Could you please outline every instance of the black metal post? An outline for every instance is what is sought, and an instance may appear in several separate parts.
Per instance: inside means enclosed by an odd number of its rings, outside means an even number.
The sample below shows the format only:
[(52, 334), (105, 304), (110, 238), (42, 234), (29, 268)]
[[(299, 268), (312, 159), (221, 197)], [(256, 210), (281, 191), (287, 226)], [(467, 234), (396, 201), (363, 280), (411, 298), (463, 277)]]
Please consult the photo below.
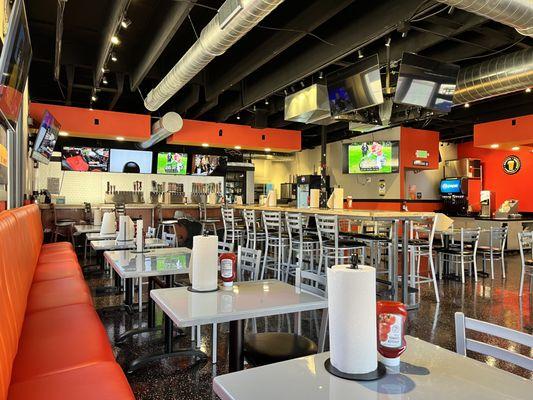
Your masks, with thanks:
[(327, 168), (327, 153), (326, 155), (327, 147), (327, 137), (326, 126), (321, 126), (321, 150), (320, 171), (321, 175), (320, 190), (320, 208), (327, 208), (327, 188), (326, 184)]
[(244, 324), (242, 320), (230, 321), (229, 353), (229, 371), (232, 372), (239, 371), (244, 369), (244, 356), (243, 352), (244, 338)]
[(150, 293), (155, 287), (155, 285), (154, 281), (150, 276), (149, 280), (148, 289), (148, 327), (150, 328), (154, 328), (155, 326), (155, 303), (152, 298), (151, 299)]

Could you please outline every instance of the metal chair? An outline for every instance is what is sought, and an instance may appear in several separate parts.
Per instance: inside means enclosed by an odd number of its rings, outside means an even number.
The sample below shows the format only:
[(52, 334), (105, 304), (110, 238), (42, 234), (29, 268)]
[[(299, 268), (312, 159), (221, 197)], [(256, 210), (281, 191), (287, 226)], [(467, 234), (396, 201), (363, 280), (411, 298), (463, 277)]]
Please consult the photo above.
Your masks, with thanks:
[(519, 296), (522, 297), (525, 278), (526, 275), (529, 275), (530, 279), (530, 293), (533, 289), (533, 231), (524, 231), (519, 233), (518, 234), (519, 245), (521, 260), (521, 276), (520, 281)]
[(265, 232), (259, 231), (260, 222), (256, 218), (256, 214), (254, 210), (247, 210), (243, 210), (243, 215), (246, 232), (246, 247), (249, 248), (257, 249), (258, 244), (260, 244), (263, 249), (264, 247), (266, 236)]
[(176, 234), (172, 233), (162, 232), (162, 240), (164, 240), (169, 246), (170, 247), (176, 247), (177, 245), (177, 243)]
[(117, 222), (118, 221), (120, 216), (122, 215), (122, 216), (126, 215), (126, 208), (124, 203), (115, 203), (115, 207), (114, 209)]
[(470, 229), (460, 228), (460, 241), (458, 246), (454, 241), (450, 246), (437, 249), (439, 269), (439, 276), (442, 276), (442, 272), (443, 262), (447, 262), (451, 266), (460, 267), (461, 271), (461, 282), (465, 283), (465, 267), (469, 265), (473, 270), (475, 282), (477, 282), (477, 251), (480, 233), (480, 229)]
[(74, 240), (73, 229), (75, 222), (73, 219), (58, 219), (56, 210), (55, 206), (52, 202), (50, 205), (50, 210), (52, 211), (54, 223), (53, 232), (54, 242), (58, 242), (58, 236), (62, 236), (66, 239), (71, 241), (74, 246)]
[[(285, 216), (289, 240), (288, 261), (289, 268), (288, 269), (284, 280), (287, 281), (290, 274), (293, 274), (296, 268), (303, 270), (304, 261), (307, 259), (310, 271), (314, 269), (314, 257), (318, 247), (319, 247), (319, 241), (318, 236), (306, 233), (304, 225), (305, 221), (303, 215), (300, 213), (294, 213), (286, 212)], [(297, 263), (292, 263), (293, 255), (296, 255)]]
[(483, 272), (485, 272), (485, 266), (487, 259), (490, 263), (491, 273), (491, 279), (494, 279), (494, 261), (499, 260), (501, 264), (502, 274), (502, 278), (506, 279), (505, 263), (504, 256), (505, 248), (508, 232), (508, 227), (499, 227), (501, 228), (490, 227), (489, 235), (489, 246), (478, 246), (478, 251), (481, 255), (482, 259)]
[(533, 347), (533, 335), (482, 321), (466, 317), (462, 312), (455, 312), (455, 319), (456, 345), (456, 353), (467, 356), (467, 350), (493, 357), (500, 360), (514, 364), (529, 371), (533, 371), (533, 358), (508, 350), (508, 348), (500, 347), (477, 340), (471, 339), (466, 337), (466, 329), (474, 331), (523, 345), (530, 348), (529, 353)]
[(218, 242), (218, 253), (219, 255), (223, 253), (233, 252), (234, 247), (233, 243), (230, 243)]
[(245, 230), (244, 226), (238, 225), (237, 220), (235, 216), (235, 210), (232, 208), (222, 208), (222, 215), (224, 230), (223, 242), (228, 242), (228, 238), (231, 238), (230, 242), (234, 244), (237, 240), (241, 245), (242, 244), (244, 237)]
[[(263, 225), (265, 234), (265, 247), (263, 257), (263, 264), (261, 272), (261, 279), (264, 279), (266, 273), (269, 270), (274, 272), (278, 280), (282, 280), (283, 273), (285, 272), (281, 270), (286, 266), (284, 258), (285, 252), (285, 247), (288, 245), (289, 239), (288, 235), (284, 231), (284, 225), (281, 212), (277, 212), (263, 211), (262, 214)], [(272, 255), (269, 257), (269, 251), (272, 250)]]
[(156, 236), (163, 239), (163, 234), (167, 229), (172, 231), (167, 233), (171, 233), (177, 237), (177, 232), (175, 226), (178, 222), (178, 220), (174, 219), (163, 219), (162, 211), (162, 207), (159, 203), (156, 207), (156, 211), (158, 215), (158, 222)]
[(152, 227), (147, 227), (146, 238), (155, 238), (157, 236), (157, 232), (156, 228)]
[[(206, 232), (212, 232), (216, 236), (217, 232), (216, 224), (220, 222), (220, 220), (207, 218), (207, 208), (205, 203), (203, 202), (202, 202), (198, 204), (199, 208), (199, 221), (201, 225), (201, 235), (202, 235)], [(207, 229), (207, 228), (211, 227), (212, 229), (211, 230)]]

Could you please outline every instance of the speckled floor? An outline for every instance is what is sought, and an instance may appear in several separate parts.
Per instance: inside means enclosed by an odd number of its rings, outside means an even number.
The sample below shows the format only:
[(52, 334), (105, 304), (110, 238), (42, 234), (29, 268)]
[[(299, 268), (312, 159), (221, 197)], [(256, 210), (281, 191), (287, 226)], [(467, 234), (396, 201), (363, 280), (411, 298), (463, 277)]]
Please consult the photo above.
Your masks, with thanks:
[[(531, 312), (533, 297), (526, 295), (519, 302), (518, 291), (520, 266), (518, 254), (512, 254), (507, 259), (508, 278), (502, 281), (499, 269), (495, 280), (480, 278), (476, 285), (471, 279), (464, 285), (454, 281), (440, 281), (441, 304), (435, 303), (433, 289), (428, 285), (422, 285), (419, 309), (409, 313), (408, 333), (451, 350), (455, 350), (454, 315), (455, 311), (462, 311), (468, 316), (526, 332), (532, 333), (533, 323)], [(218, 364), (212, 365), (211, 360), (194, 366), (188, 358), (168, 360), (158, 363), (129, 375), (129, 380), (137, 399), (217, 399), (211, 388), (212, 377), (227, 372), (227, 348), (228, 324), (219, 325), (218, 350)], [(121, 304), (121, 296), (101, 296), (94, 299), (113, 346), (118, 362), (124, 367), (132, 360), (137, 357), (159, 351), (163, 349), (162, 334), (158, 332), (138, 336), (121, 345), (114, 344), (115, 336), (139, 324), (145, 324), (146, 313), (135, 312), (131, 315), (120, 311), (105, 311), (105, 307)], [(318, 313), (303, 313), (303, 334), (316, 339)], [(480, 360), (529, 378), (533, 378), (532, 374), (511, 365), (489, 358), (472, 355)], [(211, 327), (203, 327), (202, 332), (201, 350), (211, 355)], [(286, 330), (289, 318), (281, 317), (268, 318), (268, 324), (271, 330), (280, 326)], [(108, 279), (87, 277), (90, 286), (94, 288), (111, 283)], [(192, 343), (189, 335), (176, 339), (175, 346), (190, 347)], [(511, 344), (518, 352), (527, 352), (520, 346)], [(158, 310), (157, 319), (161, 323), (162, 317)], [(265, 321), (261, 318), (259, 329), (263, 326)]]

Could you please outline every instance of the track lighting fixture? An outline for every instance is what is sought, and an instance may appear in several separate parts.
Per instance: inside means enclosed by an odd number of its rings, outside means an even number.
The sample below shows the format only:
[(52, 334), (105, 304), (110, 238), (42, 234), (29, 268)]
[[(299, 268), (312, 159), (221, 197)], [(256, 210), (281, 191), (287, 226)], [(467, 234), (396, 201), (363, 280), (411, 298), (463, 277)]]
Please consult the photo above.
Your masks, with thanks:
[(116, 62), (118, 59), (115, 53), (113, 51), (110, 56), (111, 60), (111, 61)]
[(121, 22), (121, 27), (125, 29), (126, 29), (131, 25), (132, 21), (129, 19), (125, 17), (124, 17), (122, 21)]
[(358, 58), (361, 59), (364, 57), (364, 56), (362, 52), (362, 50), (358, 50)]
[(388, 37), (385, 43), (386, 48), (387, 47), (390, 47), (391, 41), (391, 37)]

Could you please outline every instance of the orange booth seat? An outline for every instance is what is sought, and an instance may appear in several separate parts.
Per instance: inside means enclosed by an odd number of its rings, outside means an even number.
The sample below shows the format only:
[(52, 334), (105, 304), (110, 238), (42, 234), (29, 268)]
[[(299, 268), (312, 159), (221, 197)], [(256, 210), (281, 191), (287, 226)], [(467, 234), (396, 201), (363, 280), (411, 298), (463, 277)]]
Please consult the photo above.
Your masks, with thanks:
[(70, 243), (43, 244), (43, 232), (40, 212), (36, 204), (0, 213), (0, 399), (20, 400), (43, 399), (51, 400), (56, 399), (135, 399), (121, 367), (116, 362), (105, 330), (93, 306), (90, 290), (86, 284), (74, 250)]

